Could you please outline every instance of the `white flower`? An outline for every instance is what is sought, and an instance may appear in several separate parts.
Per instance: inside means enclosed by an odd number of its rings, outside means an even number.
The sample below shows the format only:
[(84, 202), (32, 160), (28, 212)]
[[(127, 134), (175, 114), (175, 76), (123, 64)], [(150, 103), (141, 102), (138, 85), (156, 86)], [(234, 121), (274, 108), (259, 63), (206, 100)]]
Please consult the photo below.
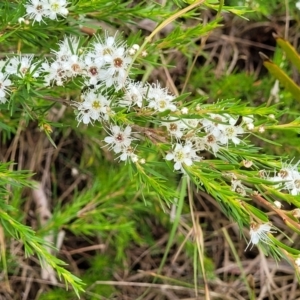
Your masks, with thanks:
[(29, 55), (25, 56), (20, 56), (14, 57), (9, 60), (7, 65), (5, 69), (8, 74), (12, 74), (22, 78), (27, 74), (30, 73), (34, 77), (38, 77), (39, 73), (37, 72), (36, 67), (37, 63), (32, 63), (33, 57), (33, 55)]
[(103, 67), (104, 71), (100, 76), (107, 88), (113, 85), (115, 86), (116, 90), (120, 90), (124, 85), (126, 80), (127, 74), (127, 69), (132, 60), (132, 58), (131, 57), (126, 55), (125, 48), (123, 47), (119, 47), (113, 51), (110, 55), (106, 55), (104, 56), (105, 64)]
[(33, 23), (36, 21), (40, 23), (45, 15), (45, 7), (46, 3), (45, 0), (29, 0), (29, 3), (25, 5), (26, 10), (27, 14), (24, 16), (28, 16), (31, 19), (33, 19)]
[(298, 1), (295, 5), (298, 10), (300, 10), (300, 1)]
[(133, 163), (136, 163), (138, 161), (138, 157), (134, 152), (134, 148), (133, 148), (130, 146), (122, 148), (122, 151), (120, 156), (119, 157), (120, 160), (122, 161), (126, 161), (130, 159)]
[(102, 66), (105, 62), (105, 58), (110, 56), (119, 46), (121, 46), (125, 47), (125, 43), (118, 43), (117, 38), (117, 34), (116, 32), (115, 36), (110, 36), (106, 31), (104, 40), (99, 36), (96, 37), (96, 41), (92, 43), (93, 51), (89, 53), (95, 58), (95, 62), (99, 65)]
[(198, 129), (199, 121), (199, 119), (182, 119), (182, 120), (185, 125), (187, 129), (191, 129), (191, 130), (195, 131), (195, 129)]
[(104, 38), (97, 36), (96, 41), (92, 43), (92, 50), (86, 55), (90, 56), (90, 59), (94, 61), (101, 70), (99, 73), (99, 77), (101, 80), (103, 85), (107, 87), (114, 86), (116, 90), (120, 90), (124, 85), (126, 80), (127, 74), (127, 69), (130, 63), (132, 62), (132, 58), (127, 54), (127, 45), (123, 42), (119, 42), (117, 38), (117, 33), (115, 36), (111, 36), (106, 32)]
[(66, 73), (61, 63), (57, 61), (55, 61), (50, 64), (46, 61), (42, 63), (41, 67), (41, 71), (47, 73), (44, 77), (45, 85), (48, 86), (52, 83), (50, 82), (56, 83), (56, 85), (61, 86), (62, 86), (67, 77), (66, 74)]
[(42, 63), (41, 68), (44, 72), (48, 73), (44, 78), (46, 85), (50, 85), (51, 82), (55, 83), (60, 86), (64, 84), (64, 83), (68, 78), (72, 78), (78, 75), (86, 74), (86, 65), (84, 61), (80, 56), (80, 54), (76, 54), (79, 52), (79, 39), (75, 37), (71, 36), (72, 37), (65, 37), (59, 44), (59, 49), (50, 51), (55, 55), (55, 59), (51, 62), (47, 62)]
[(211, 149), (215, 155), (217, 153), (220, 147), (219, 143), (215, 136), (212, 134), (210, 134), (204, 137), (204, 142), (206, 146), (206, 148), (211, 148)]
[(4, 72), (2, 71), (6, 68), (4, 68), (7, 62), (6, 60), (0, 60), (0, 71), (1, 71)]
[(290, 194), (295, 196), (299, 194), (300, 192), (300, 177), (299, 179), (293, 180), (294, 181), (290, 183), (286, 183), (286, 189), (288, 189), (290, 193)]
[(172, 101), (176, 98), (172, 95), (168, 94), (168, 90), (165, 88), (161, 88), (159, 83), (155, 84), (149, 85), (148, 91), (147, 94), (147, 98), (149, 102), (148, 107), (153, 109), (159, 112), (163, 112), (167, 110), (175, 111), (176, 110), (176, 106)]
[(6, 98), (5, 97), (8, 92), (8, 88), (11, 84), (11, 80), (9, 79), (8, 78), (8, 74), (0, 72), (0, 96), (1, 100), (0, 101), (1, 103), (5, 103), (6, 102)]
[(86, 55), (84, 59), (85, 67), (85, 74), (88, 80), (87, 86), (88, 85), (96, 85), (100, 79), (101, 67), (100, 65), (95, 62), (95, 58), (88, 53), (88, 55)]
[(277, 176), (281, 178), (282, 182), (284, 180), (289, 181), (294, 179), (298, 177), (299, 176), (298, 167), (298, 166), (300, 162), (299, 160), (295, 165), (293, 165), (290, 163), (284, 163), (283, 162), (282, 167), (280, 170), (277, 174)]
[(73, 106), (77, 107), (78, 112), (77, 117), (78, 122), (82, 122), (85, 124), (87, 124), (94, 121), (103, 118), (101, 119), (108, 120), (109, 118), (110, 108), (110, 104), (111, 100), (107, 99), (107, 97), (103, 95), (94, 93), (93, 91), (90, 91), (82, 96), (84, 100), (83, 102), (73, 102)]
[(173, 117), (169, 117), (169, 121), (167, 122), (162, 122), (162, 125), (166, 127), (170, 135), (176, 137), (174, 138), (180, 139), (183, 135), (183, 130), (186, 129), (186, 125), (180, 120), (177, 119)]
[(191, 143), (188, 143), (183, 146), (181, 143), (177, 143), (174, 148), (172, 152), (168, 153), (166, 156), (166, 160), (174, 160), (175, 164), (174, 165), (174, 170), (180, 170), (184, 173), (185, 172), (183, 166), (183, 164), (189, 166), (193, 165), (193, 161), (199, 161), (202, 159), (198, 156), (197, 156), (196, 152), (193, 148)]
[(296, 195), (300, 194), (300, 174), (298, 170), (298, 166), (300, 162), (299, 160), (295, 165), (291, 165), (291, 163), (287, 164), (288, 163), (283, 163), (283, 165), (281, 169), (278, 173), (273, 176), (271, 176), (268, 174), (264, 176), (263, 177), (270, 181), (277, 182), (281, 183), (277, 185), (274, 186), (279, 190), (288, 190), (291, 195)]
[(126, 107), (130, 108), (132, 106), (136, 105), (140, 108), (142, 107), (143, 103), (143, 99), (145, 95), (146, 90), (142, 82), (129, 82), (125, 87), (125, 93), (122, 99), (118, 102), (121, 107)]
[(57, 19), (57, 15), (62, 15), (60, 16), (66, 17), (68, 14), (68, 10), (66, 7), (68, 4), (69, 3), (65, 0), (48, 0), (46, 4), (44, 6), (44, 10), (45, 10), (44, 14), (52, 20), (53, 20)]
[(287, 180), (284, 184), (284, 189), (287, 189), (291, 195), (298, 195), (300, 192), (300, 174), (297, 169), (297, 165), (299, 164), (296, 164), (296, 166), (294, 166), (287, 170)]
[(64, 62), (68, 61), (73, 54), (78, 54), (80, 40), (76, 37), (74, 36), (65, 36), (63, 40), (58, 43), (59, 46), (59, 50), (58, 51), (52, 50), (52, 53), (54, 53), (56, 57), (56, 61), (60, 62)]
[(196, 151), (202, 151), (206, 149), (206, 143), (204, 138), (196, 136), (191, 136), (187, 141), (190, 143), (192, 143), (195, 150)]
[[(238, 136), (244, 133), (244, 130), (240, 124), (236, 124), (238, 120), (227, 114), (222, 115), (214, 114), (210, 114), (209, 119), (205, 119), (201, 120), (202, 126), (206, 132), (211, 134), (215, 137), (216, 141), (223, 145), (227, 145), (230, 140), (237, 146), (241, 141)], [(244, 123), (250, 125), (253, 120), (251, 117), (246, 117), (242, 119)]]
[(3, 97), (0, 97), (0, 103), (5, 104), (7, 102), (7, 98)]
[(74, 54), (70, 56), (69, 56), (67, 60), (62, 62), (62, 66), (68, 77), (73, 77), (82, 74), (84, 69), (85, 65), (81, 58), (78, 55)]
[(268, 233), (274, 233), (277, 231), (272, 230), (272, 225), (269, 223), (261, 224), (255, 223), (251, 223), (250, 226), (250, 240), (245, 250), (246, 251), (250, 245), (251, 243), (252, 245), (253, 246), (249, 249), (251, 250), (252, 249), (254, 245), (256, 245), (260, 242), (262, 242), (269, 245), (271, 242), (270, 237), (269, 239)]
[(218, 139), (221, 143), (222, 144), (228, 144), (229, 140), (233, 140), (231, 141), (236, 145), (238, 145), (239, 144), (241, 140), (237, 136), (244, 133), (244, 129), (240, 126), (229, 125), (225, 125), (225, 126), (222, 133), (220, 135)]
[(269, 114), (268, 117), (272, 120), (276, 120), (276, 118), (274, 114)]
[(209, 119), (202, 119), (201, 121), (202, 125), (204, 128), (205, 132), (209, 133), (216, 137), (218, 137), (225, 128), (226, 124), (223, 124), (227, 122), (226, 118), (224, 116), (215, 114), (210, 114), (209, 117)]
[(123, 131), (119, 126), (115, 125), (116, 126), (111, 126), (110, 131), (111, 129), (111, 135), (106, 137), (105, 137), (104, 141), (111, 146), (108, 148), (113, 150), (115, 153), (119, 153), (126, 149), (130, 146), (131, 142), (133, 139), (131, 136), (131, 130), (132, 130), (130, 126), (127, 126)]
[(232, 178), (231, 183), (231, 190), (243, 196), (246, 196), (246, 192), (245, 187), (242, 183), (241, 180), (238, 180), (234, 178)]

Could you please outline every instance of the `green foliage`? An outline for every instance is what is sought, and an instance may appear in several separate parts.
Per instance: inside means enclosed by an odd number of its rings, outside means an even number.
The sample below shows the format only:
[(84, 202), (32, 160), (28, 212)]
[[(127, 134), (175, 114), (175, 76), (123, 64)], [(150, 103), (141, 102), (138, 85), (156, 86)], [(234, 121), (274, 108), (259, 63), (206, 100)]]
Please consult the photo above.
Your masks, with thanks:
[[(208, 54), (199, 49), (199, 42), (216, 30), (220, 30), (224, 14), (231, 13), (240, 17), (251, 16), (250, 11), (257, 8), (256, 17), (267, 16), (270, 9), (279, 13), (283, 8), (279, 1), (251, 1), (251, 6), (241, 6), (238, 1), (168, 1), (163, 5), (141, 1), (137, 3), (132, 1), (74, 0), (68, 6), (69, 14), (56, 20), (47, 19), (43, 22), (19, 19), (26, 15), (25, 1), (3, 1), (0, 5), (1, 50), (10, 58), (23, 53), (34, 53), (34, 68), (22, 76), (13, 73), (9, 78), (12, 84), (7, 96), (9, 100), (1, 105), (1, 143), (8, 146), (13, 138), (13, 146), (17, 147), (19, 136), (31, 126), (44, 137), (59, 163), (52, 164), (47, 170), (52, 193), (51, 218), (41, 226), (30, 228), (24, 208), (29, 197), (26, 191), (37, 188), (32, 177), (44, 177), (18, 168), (22, 161), (0, 163), (0, 227), (4, 232), (6, 245), (15, 240), (23, 246), (26, 257), (37, 257), (41, 267), (50, 266), (71, 291), (54, 288), (43, 294), (40, 299), (72, 299), (76, 296), (85, 295), (87, 299), (94, 299), (98, 295), (109, 298), (117, 291), (114, 287), (96, 282), (112, 280), (116, 271), (125, 267), (127, 260), (127, 252), (134, 245), (151, 247), (163, 256), (153, 280), (166, 280), (162, 272), (173, 246), (185, 244), (182, 248), (194, 269), (194, 283), (168, 278), (169, 282), (197, 288), (197, 281), (215, 278), (213, 261), (207, 257), (200, 235), (194, 234), (195, 241), (186, 238), (179, 230), (182, 225), (196, 232), (200, 222), (194, 214), (193, 190), (200, 191), (212, 198), (230, 221), (237, 223), (241, 232), (246, 226), (253, 233), (253, 225), (270, 224), (272, 217), (268, 212), (273, 211), (293, 233), (299, 234), (300, 228), (294, 209), (300, 208), (297, 177), (293, 188), (284, 188), (287, 178), (276, 178), (286, 172), (298, 173), (298, 162), (293, 167), (285, 152), (300, 159), (297, 136), (300, 132), (298, 115), (300, 88), (287, 74), (291, 74), (291, 63), (300, 71), (300, 59), (295, 49), (285, 40), (277, 37), (277, 42), (289, 61), (282, 70), (276, 63), (281, 63), (281, 50), (277, 50), (274, 62), (264, 57), (264, 65), (292, 94), (278, 91), (281, 101), (272, 106), (268, 98), (274, 82), (269, 78), (260, 79), (236, 69), (233, 73), (216, 77), (214, 62), (199, 68), (195, 58), (207, 59)], [(185, 91), (180, 91), (181, 86), (173, 86), (174, 94), (179, 88), (179, 95), (172, 100), (177, 109), (155, 110), (143, 100), (143, 106), (118, 106), (124, 97), (125, 86), (118, 90), (112, 85), (99, 90), (112, 98), (113, 110), (109, 118), (91, 122), (94, 126), (81, 124), (80, 110), (84, 94), (95, 89), (84, 76), (70, 77), (61, 85), (54, 82), (46, 87), (43, 80), (44, 73), (34, 74), (45, 62), (44, 57), (51, 61), (57, 53), (63, 36), (72, 34), (79, 38), (77, 49), (73, 48), (72, 40), (66, 39), (73, 55), (87, 53), (97, 38), (94, 33), (107, 34), (106, 29), (115, 32), (120, 30), (130, 46), (137, 44), (141, 45), (134, 55), (127, 71), (132, 80), (155, 81), (151, 74), (156, 68), (169, 76), (167, 70), (178, 63), (176, 55), (166, 62), (167, 55), (175, 51), (186, 63), (188, 71), (179, 79), (187, 83)], [(59, 252), (44, 238), (51, 234), (58, 240), (61, 232), (92, 245), (101, 245), (91, 256), (87, 256), (84, 267), (72, 269), (65, 261), (68, 257)], [(176, 143), (193, 148), (197, 143), (190, 136), (202, 141), (213, 133), (220, 136), (223, 132), (208, 131), (212, 127), (233, 129), (249, 128), (245, 132), (219, 143), (217, 151), (207, 143), (194, 150), (195, 161), (192, 154), (177, 167), (176, 162), (184, 152), (175, 154)], [(300, 254), (291, 244), (288, 238), (279, 240), (274, 231), (269, 231), (266, 238), (258, 243), (251, 239), (266, 254), (278, 259), (285, 258), (293, 265)], [(128, 150), (138, 154), (136, 160), (128, 158), (123, 163), (121, 156), (123, 152), (104, 142), (113, 126), (124, 126), (132, 125), (134, 146)], [(1, 249), (1, 265), (7, 279), (16, 264), (14, 255)], [(184, 135), (175, 137), (168, 134), (165, 124), (179, 121), (186, 125)], [(155, 236), (159, 228), (167, 231), (169, 236), (162, 253), (156, 243)], [(146, 33), (136, 29), (144, 18), (157, 22)], [(233, 254), (242, 270), (238, 255), (227, 232), (223, 232)], [(199, 14), (207, 10), (214, 13), (208, 22), (200, 22)], [(289, 211), (276, 208), (274, 204), (278, 200), (293, 206)], [(78, 145), (64, 146), (65, 142), (72, 134)], [(169, 25), (173, 28), (168, 35), (161, 31)], [(145, 84), (147, 97), (152, 86)], [(66, 180), (62, 191), (59, 178)], [(63, 118), (54, 119), (64, 109)], [(196, 127), (190, 126), (189, 121), (196, 121)], [(148, 56), (144, 57), (142, 51), (148, 51)], [(18, 148), (21, 153), (23, 140)], [(252, 119), (250, 128), (247, 118)], [(264, 204), (265, 209), (256, 204)], [(105, 253), (102, 249), (110, 249)]]

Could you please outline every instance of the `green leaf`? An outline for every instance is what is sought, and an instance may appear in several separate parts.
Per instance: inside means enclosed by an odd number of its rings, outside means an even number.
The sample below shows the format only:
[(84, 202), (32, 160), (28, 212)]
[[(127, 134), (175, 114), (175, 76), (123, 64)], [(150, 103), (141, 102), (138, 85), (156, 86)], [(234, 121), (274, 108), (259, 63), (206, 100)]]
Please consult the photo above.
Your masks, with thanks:
[(260, 209), (256, 208), (253, 206), (247, 203), (244, 203), (244, 206), (250, 211), (258, 218), (264, 222), (268, 222), (269, 221), (268, 218), (265, 213), (263, 213)]
[(282, 39), (284, 38), (277, 37), (275, 34), (276, 41), (279, 46), (283, 49), (286, 55), (286, 56), (298, 70), (300, 73), (300, 56), (297, 52), (295, 48), (286, 40)]
[(266, 56), (262, 53), (260, 51), (260, 55), (263, 60), (263, 64), (274, 77), (279, 80), (279, 81), (285, 88), (287, 90), (293, 95), (296, 100), (300, 101), (300, 87), (282, 70)]
[(300, 253), (300, 251), (296, 249), (290, 247), (284, 244), (279, 241), (274, 237), (272, 235), (268, 235), (268, 236), (272, 242), (281, 248), (294, 255), (299, 255)]

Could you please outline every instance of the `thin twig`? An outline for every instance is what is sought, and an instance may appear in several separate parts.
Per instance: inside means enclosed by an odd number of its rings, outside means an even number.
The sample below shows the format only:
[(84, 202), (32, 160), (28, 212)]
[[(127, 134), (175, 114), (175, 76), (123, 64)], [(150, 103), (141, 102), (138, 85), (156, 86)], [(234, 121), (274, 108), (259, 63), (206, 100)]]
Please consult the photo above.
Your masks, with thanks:
[(293, 220), (288, 216), (285, 214), (283, 210), (279, 209), (274, 206), (260, 195), (252, 195), (252, 199), (259, 201), (262, 204), (267, 207), (271, 210), (272, 210), (280, 216), (285, 224), (288, 222), (292, 225), (295, 226), (300, 232), (300, 224), (299, 224)]

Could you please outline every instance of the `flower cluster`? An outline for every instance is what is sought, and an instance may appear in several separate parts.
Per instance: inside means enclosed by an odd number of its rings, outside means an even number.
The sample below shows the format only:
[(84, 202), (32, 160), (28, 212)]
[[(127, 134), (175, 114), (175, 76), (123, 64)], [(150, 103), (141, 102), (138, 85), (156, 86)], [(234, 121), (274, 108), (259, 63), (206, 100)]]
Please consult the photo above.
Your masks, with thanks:
[(228, 143), (231, 142), (236, 145), (240, 144), (241, 141), (240, 136), (245, 133), (244, 125), (249, 130), (253, 129), (253, 118), (249, 117), (243, 117), (239, 125), (239, 118), (235, 118), (227, 114), (222, 115), (218, 114), (210, 114), (208, 118), (201, 120), (202, 126), (206, 134), (203, 138), (203, 144), (214, 153), (217, 153), (221, 146), (228, 146)]
[(46, 87), (52, 84), (60, 86), (64, 85), (67, 81), (79, 75), (82, 75), (84, 71), (84, 64), (82, 59), (79, 54), (79, 39), (72, 37), (68, 38), (66, 37), (63, 41), (59, 43), (59, 47), (58, 51), (52, 50), (54, 57), (51, 62), (45, 61), (42, 65), (42, 70), (44, 74), (46, 74), (44, 78)]
[[(127, 160), (136, 161), (137, 157), (135, 153), (136, 146), (131, 145), (131, 141), (136, 140), (130, 137), (131, 131), (128, 126), (124, 131), (117, 124), (111, 125), (113, 118), (120, 109), (124, 108), (129, 112), (145, 111), (153, 115), (157, 115), (156, 125), (166, 129), (167, 136), (164, 141), (170, 141), (170, 150), (165, 159), (174, 162), (174, 170), (184, 172), (184, 166), (190, 166), (203, 158), (199, 155), (201, 151), (210, 151), (215, 155), (221, 147), (228, 147), (229, 142), (237, 146), (241, 141), (241, 136), (248, 130), (254, 129), (253, 121), (251, 117), (244, 117), (241, 121), (228, 114), (208, 114), (204, 117), (191, 119), (187, 117), (189, 111), (187, 107), (180, 108), (174, 95), (170, 94), (167, 88), (163, 88), (158, 82), (150, 84), (132, 80), (129, 75), (129, 68), (132, 63), (132, 57), (139, 49), (138, 45), (128, 46), (125, 42), (121, 41), (117, 35), (110, 35), (106, 32), (103, 37), (96, 36), (94, 40), (87, 46), (83, 48), (79, 39), (75, 37), (65, 37), (63, 41), (59, 42), (57, 50), (52, 50), (52, 59), (33, 62), (33, 56), (20, 56), (9, 59), (5, 64), (5, 71), (2, 75), (2, 82), (0, 86), (0, 98), (2, 103), (6, 101), (5, 96), (8, 92), (7, 88), (11, 83), (7, 76), (13, 75), (23, 79), (28, 73), (33, 77), (43, 78), (45, 86), (64, 86), (77, 77), (76, 83), (81, 85), (82, 93), (79, 101), (72, 101), (78, 123), (88, 124), (100, 121), (108, 131), (112, 134), (104, 140), (115, 153), (120, 155), (120, 160)], [(49, 14), (45, 0), (32, 0), (30, 7), (40, 5), (43, 12)], [(129, 144), (112, 143), (111, 137), (116, 139), (116, 135), (122, 135)], [(57, 0), (57, 7), (64, 7), (68, 2)], [(54, 5), (55, 0), (47, 2)], [(56, 10), (62, 13), (63, 10)]]
[(43, 71), (47, 74), (45, 78), (45, 84), (48, 86), (52, 84), (63, 85), (71, 79), (80, 75), (84, 82), (84, 86), (91, 86), (98, 87), (103, 86), (108, 88), (113, 86), (117, 91), (124, 87), (127, 76), (127, 69), (133, 58), (128, 53), (127, 44), (118, 42), (117, 36), (109, 36), (107, 33), (105, 38), (96, 37), (96, 41), (87, 49), (84, 50), (80, 48), (80, 44), (78, 39), (73, 37), (66, 37), (59, 45), (59, 49), (56, 51), (52, 51), (55, 57), (49, 62), (44, 62), (42, 65)]
[(27, 55), (23, 56), (19, 55), (11, 58), (5, 61), (0, 61), (0, 103), (6, 103), (8, 99), (7, 98), (10, 94), (9, 88), (14, 84), (9, 77), (14, 76), (18, 78), (24, 78), (28, 76), (35, 78), (40, 76), (40, 70), (38, 70), (39, 61), (33, 62), (34, 55)]
[(162, 88), (158, 82), (152, 84), (139, 82), (135, 82), (129, 79), (125, 83), (124, 87), (125, 91), (124, 95), (119, 100), (119, 106), (129, 109), (132, 107), (145, 108), (157, 113), (160, 112), (170, 111), (173, 112), (177, 110), (176, 104), (174, 101), (176, 97), (170, 94), (167, 88)]
[[(245, 133), (247, 129), (249, 130), (253, 129), (253, 118), (249, 117), (244, 117), (238, 124), (238, 119), (226, 114), (221, 115), (213, 114), (209, 114), (207, 118), (189, 119), (184, 118), (185, 113), (189, 110), (186, 108), (181, 109), (181, 119), (171, 116), (162, 120), (162, 126), (165, 126), (170, 137), (175, 139), (177, 143), (182, 140), (191, 148), (194, 154), (190, 156), (189, 164), (182, 160), (186, 165), (191, 165), (190, 161), (198, 161), (202, 159), (196, 153), (203, 151), (211, 151), (215, 156), (221, 147), (228, 147), (228, 144), (232, 142), (234, 145), (238, 145), (241, 141), (240, 136)], [(173, 159), (175, 163), (174, 170), (182, 170), (182, 166), (178, 164), (179, 160), (173, 154), (178, 144), (177, 144), (173, 152), (167, 155), (167, 160)]]
[(57, 20), (57, 16), (59, 15), (65, 18), (68, 14), (68, 10), (66, 7), (69, 3), (65, 0), (29, 0), (27, 4), (25, 4), (26, 11), (27, 13), (24, 17), (28, 16), (30, 18), (28, 19), (33, 19), (33, 24), (35, 21), (39, 22), (44, 21), (43, 18), (48, 18), (52, 20)]
[(104, 39), (97, 37), (95, 42), (93, 42), (90, 50), (85, 56), (85, 62), (86, 66), (88, 83), (91, 84), (96, 84), (98, 80), (106, 84), (104, 86), (109, 87), (113, 86), (117, 91), (124, 87), (125, 81), (127, 77), (127, 71), (128, 67), (132, 61), (132, 58), (129, 53), (127, 46), (124, 42), (120, 42), (117, 38), (117, 36), (109, 36), (107, 33)]

